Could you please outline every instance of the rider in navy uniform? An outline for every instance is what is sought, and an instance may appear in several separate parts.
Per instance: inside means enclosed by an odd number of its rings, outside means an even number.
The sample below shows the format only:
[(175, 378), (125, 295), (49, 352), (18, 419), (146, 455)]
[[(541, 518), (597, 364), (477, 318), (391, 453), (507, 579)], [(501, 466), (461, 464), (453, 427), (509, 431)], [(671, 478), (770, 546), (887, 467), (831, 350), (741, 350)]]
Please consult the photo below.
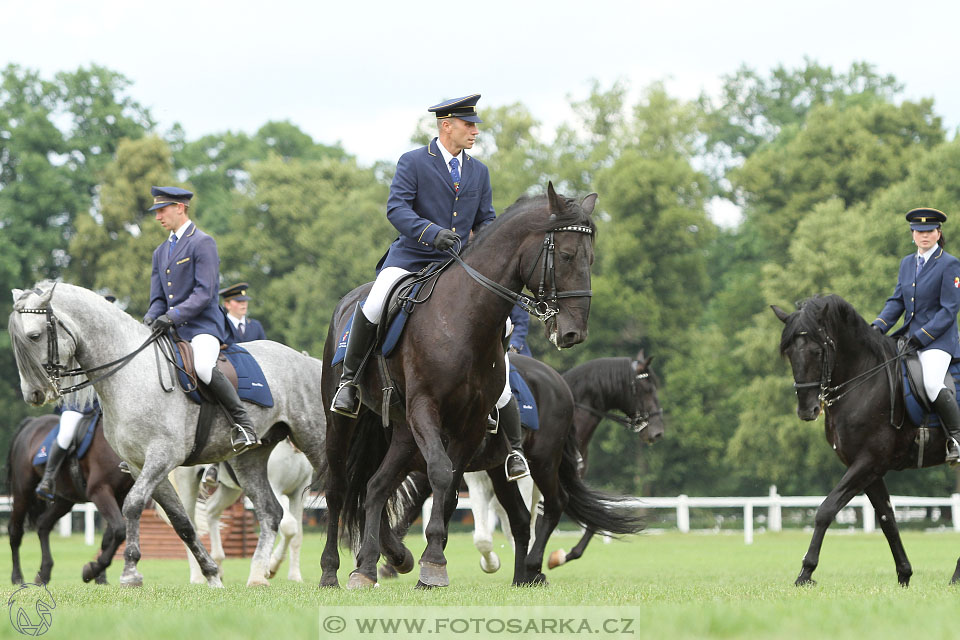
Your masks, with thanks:
[[(431, 263), (448, 259), (445, 250), (456, 247), (462, 250), (469, 242), (470, 234), (495, 219), (488, 168), (484, 164), (468, 155), (465, 150), (472, 148), (481, 122), (476, 107), (480, 94), (446, 101), (428, 108), (437, 117), (439, 134), (428, 145), (403, 154), (399, 160), (387, 203), (387, 218), (400, 233), (377, 266), (377, 278), (365, 302), (355, 310), (343, 364), (340, 386), (332, 402), (331, 410), (350, 417), (357, 417), (360, 402), (355, 380), (361, 362), (374, 341), (385, 298), (394, 283), (405, 275), (417, 271)], [(506, 460), (508, 478), (515, 479), (529, 473), (522, 449), (519, 412), (514, 399), (500, 409), (500, 421), (511, 442), (513, 450)]]
[(234, 423), (232, 442), (234, 450), (239, 453), (259, 444), (253, 425), (233, 385), (216, 366), (221, 344), (228, 342), (224, 316), (218, 305), (219, 259), (216, 243), (213, 238), (198, 229), (189, 218), (188, 209), (193, 193), (177, 187), (151, 187), (154, 204), (148, 211), (156, 211), (156, 218), (171, 235), (153, 253), (150, 304), (144, 318), (145, 325), (167, 329), (174, 326), (180, 338), (191, 343), (196, 373), (230, 414)]
[(242, 282), (221, 289), (219, 293), (223, 301), (223, 305), (227, 313), (228, 324), (226, 328), (233, 338), (233, 342), (247, 342), (267, 339), (263, 327), (258, 321), (247, 316), (248, 306), (250, 298), (247, 294), (249, 287), (248, 283)]
[(512, 326), (512, 330), (509, 336), (509, 342), (508, 347), (509, 351), (530, 357), (533, 357), (526, 340), (529, 328), (529, 313), (519, 305), (515, 305), (510, 314), (510, 318)]
[(904, 314), (904, 325), (891, 335), (908, 337), (910, 347), (917, 349), (922, 368), (924, 391), (936, 410), (947, 433), (947, 463), (956, 464), (960, 459), (960, 409), (957, 404), (954, 389), (943, 384), (951, 361), (960, 356), (957, 315), (960, 310), (960, 261), (943, 250), (944, 241), (941, 226), (947, 216), (939, 210), (919, 207), (908, 212), (905, 217), (910, 223), (913, 239), (918, 248), (917, 252), (906, 256), (900, 264), (897, 285), (872, 327), (884, 334)]

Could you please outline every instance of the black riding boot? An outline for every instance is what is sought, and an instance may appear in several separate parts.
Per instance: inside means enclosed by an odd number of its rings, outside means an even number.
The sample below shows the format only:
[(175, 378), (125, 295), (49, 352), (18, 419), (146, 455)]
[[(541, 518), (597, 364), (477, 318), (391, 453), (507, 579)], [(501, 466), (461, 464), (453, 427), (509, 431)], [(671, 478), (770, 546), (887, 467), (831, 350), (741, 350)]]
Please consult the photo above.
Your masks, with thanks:
[(523, 435), (522, 428), (517, 400), (514, 396), (499, 412), (499, 423), (503, 428), (512, 449), (505, 461), (505, 470), (508, 481), (513, 481), (529, 475), (529, 468), (523, 452)]
[(231, 383), (221, 371), (215, 367), (208, 386), (222, 406), (226, 409), (234, 423), (234, 430), (232, 436), (233, 450), (238, 454), (260, 444), (254, 427), (236, 391)]
[(353, 418), (357, 417), (360, 406), (359, 391), (355, 381), (359, 369), (376, 336), (377, 324), (370, 322), (362, 312), (361, 305), (357, 303), (348, 337), (346, 350), (342, 365), (342, 372), (339, 386), (331, 405), (331, 411)]
[(957, 404), (954, 389), (943, 388), (934, 402), (934, 406), (947, 433), (946, 462), (955, 465), (960, 461), (960, 409)]
[(66, 456), (66, 450), (60, 447), (56, 439), (54, 439), (50, 447), (47, 460), (42, 478), (35, 490), (37, 494), (41, 499), (51, 502), (55, 500), (55, 479)]

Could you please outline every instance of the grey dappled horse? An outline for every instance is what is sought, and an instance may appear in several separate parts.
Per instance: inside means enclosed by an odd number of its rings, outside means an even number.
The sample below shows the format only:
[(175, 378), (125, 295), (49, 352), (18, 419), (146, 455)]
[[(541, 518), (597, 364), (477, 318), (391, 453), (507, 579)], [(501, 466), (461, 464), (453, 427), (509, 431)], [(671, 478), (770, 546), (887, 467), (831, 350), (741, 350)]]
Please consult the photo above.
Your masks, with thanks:
[[(119, 584), (125, 586), (142, 586), (143, 578), (136, 568), (140, 558), (140, 515), (151, 495), (166, 512), (174, 528), (196, 558), (209, 586), (222, 587), (217, 566), (200, 542), (189, 518), (167, 475), (186, 461), (194, 445), (199, 406), (187, 398), (170, 378), (170, 370), (150, 345), (137, 353), (137, 349), (150, 342), (152, 331), (95, 292), (73, 285), (45, 281), (27, 291), (13, 290), (15, 302), (8, 326), (16, 357), (24, 400), (36, 406), (57, 400), (60, 369), (77, 366), (85, 371), (117, 361), (109, 376), (96, 380), (112, 368), (89, 374), (99, 395), (104, 414), (104, 435), (117, 454), (129, 463), (136, 480), (122, 506), (127, 523), (125, 562)], [(257, 359), (273, 392), (274, 406), (268, 409), (248, 403), (249, 414), (265, 440), (275, 443), (287, 434), (317, 469), (325, 469), (323, 409), (317, 389), (321, 375), (321, 362), (273, 341), (254, 341), (243, 345)], [(247, 585), (266, 585), (270, 558), (281, 516), (281, 507), (270, 488), (267, 476), (267, 461), (273, 447), (267, 444), (235, 457), (230, 443), (230, 426), (223, 412), (217, 412), (206, 443), (192, 461), (205, 464), (233, 458), (232, 465), (253, 503), (261, 529)]]
[[(299, 559), (303, 536), (302, 520), (305, 501), (314, 470), (306, 456), (286, 439), (276, 445), (268, 460), (268, 477), (272, 491), (282, 507), (283, 513), (278, 532), (279, 541), (271, 556), (267, 577), (274, 577), (289, 549), (290, 559), (287, 579), (298, 582), (302, 581)], [(219, 530), (219, 520), (224, 510), (235, 502), (243, 492), (243, 488), (232, 478), (225, 462), (220, 464), (218, 472), (219, 483), (216, 490), (206, 499), (204, 512), (210, 539), (210, 552), (213, 559), (221, 568), (225, 555)], [(201, 473), (206, 467), (198, 466), (177, 467), (174, 473), (174, 483), (188, 514), (194, 514), (198, 500)], [(204, 578), (200, 567), (193, 555), (188, 555), (191, 583), (203, 584)]]

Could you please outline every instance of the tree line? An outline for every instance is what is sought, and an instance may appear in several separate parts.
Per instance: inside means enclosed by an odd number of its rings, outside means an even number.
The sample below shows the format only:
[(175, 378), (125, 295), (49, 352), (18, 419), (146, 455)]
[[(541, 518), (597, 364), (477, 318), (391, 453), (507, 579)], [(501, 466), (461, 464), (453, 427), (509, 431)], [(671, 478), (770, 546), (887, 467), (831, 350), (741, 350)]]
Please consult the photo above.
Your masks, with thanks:
[[(538, 325), (530, 326), (533, 354), (561, 371), (596, 357), (653, 355), (667, 424), (666, 438), (649, 449), (613, 422), (602, 426), (593, 442), (591, 482), (633, 495), (762, 494), (774, 483), (784, 495), (827, 492), (843, 469), (823, 437), (823, 422), (803, 423), (796, 416), (791, 372), (778, 355), (780, 324), (769, 310), (827, 291), (843, 295), (870, 322), (894, 287), (898, 261), (912, 249), (904, 212), (921, 205), (947, 212), (946, 240), (960, 212), (960, 143), (949, 138), (932, 100), (904, 101), (900, 82), (863, 62), (841, 72), (808, 60), (801, 66), (760, 72), (743, 66), (722, 79), (722, 91), (690, 101), (671, 96), (662, 83), (650, 84), (631, 102), (627, 80), (605, 87), (595, 83), (587, 99), (572, 103), (574, 118), (549, 133), (521, 102), (483, 109), (484, 124), (474, 154), (488, 164), (498, 213), (524, 194), (542, 192), (549, 179), (567, 196), (600, 193), (589, 341), (569, 351), (552, 350)], [(180, 126), (162, 132), (123, 75), (95, 65), (46, 77), (13, 64), (0, 73), (0, 286), (7, 291), (54, 277), (112, 295), (136, 318), (146, 311), (152, 251), (166, 235), (147, 211), (151, 185), (177, 184), (196, 192), (190, 214), (219, 244), (223, 284), (246, 280), (252, 287), (251, 315), (263, 323), (271, 339), (320, 355), (330, 316), (338, 297), (374, 276), (374, 266), (397, 232), (386, 220), (385, 205), (395, 159), (365, 166), (339, 145), (315, 141), (294, 123), (268, 121), (254, 134), (226, 131), (189, 140)], [(0, 404), (8, 423), (0, 432), (0, 452), (22, 417), (47, 411), (28, 408), (22, 401), (8, 333), (0, 332)], [(952, 492), (956, 479), (950, 469), (895, 474), (890, 483), (893, 493)], [(738, 225), (718, 227), (709, 213), (718, 202), (734, 203), (743, 214)], [(433, 137), (434, 124), (428, 116), (411, 126), (411, 148)], [(9, 316), (13, 301), (0, 297), (0, 312)]]

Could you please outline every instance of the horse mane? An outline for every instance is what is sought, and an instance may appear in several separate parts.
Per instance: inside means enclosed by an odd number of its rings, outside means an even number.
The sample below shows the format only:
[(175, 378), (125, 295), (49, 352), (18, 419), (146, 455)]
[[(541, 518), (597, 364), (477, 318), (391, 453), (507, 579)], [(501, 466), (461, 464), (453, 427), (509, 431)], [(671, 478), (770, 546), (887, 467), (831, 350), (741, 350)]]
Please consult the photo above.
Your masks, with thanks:
[[(629, 388), (624, 385), (624, 380), (630, 380), (634, 374), (631, 359), (626, 357), (612, 357), (595, 359), (577, 366), (565, 372), (562, 376), (570, 388), (575, 399), (584, 397), (587, 393), (587, 389), (599, 389), (603, 397), (612, 398), (629, 392)], [(659, 387), (659, 382), (654, 374), (650, 372), (655, 384)]]
[[(479, 247), (502, 226), (519, 217), (523, 216), (531, 211), (543, 210), (549, 207), (547, 194), (523, 195), (490, 223), (483, 227), (464, 252), (465, 256), (475, 247)], [(596, 238), (596, 227), (591, 216), (584, 212), (576, 200), (557, 194), (562, 205), (562, 209), (553, 220), (548, 216), (542, 219), (533, 219), (529, 225), (529, 231), (547, 232), (551, 230), (570, 225), (580, 225), (589, 227)]]
[(868, 325), (852, 305), (837, 294), (817, 294), (797, 304), (798, 311), (790, 315), (786, 321), (780, 344), (780, 354), (784, 355), (789, 346), (798, 335), (805, 333), (818, 336), (822, 328), (829, 335), (836, 337), (845, 330), (861, 333), (862, 337), (877, 355), (885, 357), (889, 341), (880, 333), (868, 330)]

